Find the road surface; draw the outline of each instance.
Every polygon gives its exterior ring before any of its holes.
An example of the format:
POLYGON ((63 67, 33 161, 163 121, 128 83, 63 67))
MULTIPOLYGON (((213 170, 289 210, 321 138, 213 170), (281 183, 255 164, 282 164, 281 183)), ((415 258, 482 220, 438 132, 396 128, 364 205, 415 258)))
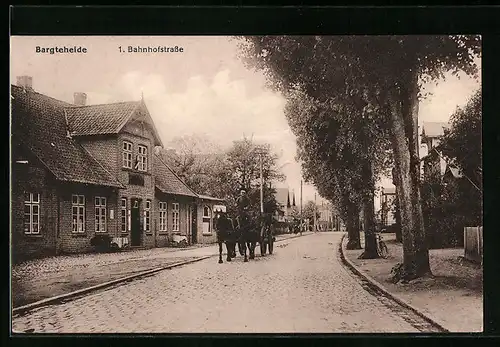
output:
POLYGON ((13 318, 13 330, 26 331, 32 329, 35 333, 299 333, 366 332, 417 332, 417 326, 406 316, 363 288, 361 281, 341 264, 337 250, 342 233, 318 233, 288 240, 275 244, 275 254, 260 258, 258 250, 256 259, 244 264, 240 256, 229 263, 218 264, 215 257, 196 263, 164 271, 65 303, 41 308, 13 318))

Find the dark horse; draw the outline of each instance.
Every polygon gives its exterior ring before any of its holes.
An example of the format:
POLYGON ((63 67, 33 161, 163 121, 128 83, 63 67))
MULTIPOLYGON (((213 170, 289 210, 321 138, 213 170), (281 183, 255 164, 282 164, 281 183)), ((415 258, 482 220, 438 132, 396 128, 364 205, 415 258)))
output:
POLYGON ((244 262, 248 262, 248 259, 255 259, 255 250, 257 242, 260 240, 259 228, 255 221, 253 222, 248 218, 237 218, 238 229, 240 233, 238 242, 238 246, 240 255, 244 256, 244 262), (247 247, 249 251, 249 255, 247 258, 247 247))
POLYGON ((229 262, 231 259, 236 257, 236 250, 235 252, 236 244, 240 238, 240 233, 234 226, 232 219, 228 217, 225 212, 217 212, 216 227, 217 240, 219 247, 219 263, 223 263, 222 256, 222 244, 225 243, 227 251, 227 256, 226 260, 229 262))

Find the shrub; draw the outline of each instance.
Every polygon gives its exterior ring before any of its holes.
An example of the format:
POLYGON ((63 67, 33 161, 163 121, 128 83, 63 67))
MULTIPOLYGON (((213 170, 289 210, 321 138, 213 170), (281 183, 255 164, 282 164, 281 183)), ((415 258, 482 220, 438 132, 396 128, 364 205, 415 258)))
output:
POLYGON ((111 237, 108 235, 95 235, 90 241, 91 245, 94 247, 97 252, 108 252, 112 249, 111 244, 111 237))

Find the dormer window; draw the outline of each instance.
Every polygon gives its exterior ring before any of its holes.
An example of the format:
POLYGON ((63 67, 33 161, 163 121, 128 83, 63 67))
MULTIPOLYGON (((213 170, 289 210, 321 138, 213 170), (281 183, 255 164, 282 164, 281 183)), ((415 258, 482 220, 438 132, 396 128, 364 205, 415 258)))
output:
POLYGON ((132 168, 132 143, 125 141, 123 143, 123 154, 122 156, 123 160, 123 164, 122 164, 124 168, 132 168))
POLYGON ((142 145, 138 145, 137 166, 137 170, 142 171, 147 171, 148 164, 147 161, 148 157, 147 156, 147 147, 142 145))

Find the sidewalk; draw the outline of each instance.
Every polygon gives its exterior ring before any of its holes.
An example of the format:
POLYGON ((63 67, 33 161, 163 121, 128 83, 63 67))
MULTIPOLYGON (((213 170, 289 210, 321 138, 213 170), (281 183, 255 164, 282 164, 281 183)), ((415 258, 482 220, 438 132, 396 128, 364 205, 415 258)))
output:
MULTIPOLYGON (((463 260, 463 248, 430 250, 430 264, 434 278, 414 280, 407 284, 395 284, 390 281, 392 267, 402 260, 402 244, 395 242, 395 234, 382 234, 382 238, 387 245, 390 256, 386 259, 375 259, 371 260, 357 259, 363 250, 345 250, 344 254, 357 268, 375 280, 391 293, 397 296, 416 308, 451 332, 483 332, 483 273, 481 267, 463 260)), ((361 233, 361 243, 364 248, 364 235, 361 233)), ((346 236, 344 242, 348 241, 346 236)))
MULTIPOLYGON (((218 255, 218 244, 211 244, 204 246, 198 245, 185 248, 157 248, 114 253, 95 253, 58 256, 32 260, 18 264, 12 266, 11 276, 12 280, 12 304, 14 308, 35 302, 44 299, 118 279, 152 269, 166 266, 176 263, 206 256, 218 255)), ((292 238, 299 236, 292 234, 276 235, 276 241, 292 238)), ((311 234, 313 232, 305 232, 303 236, 311 234)), ((255 254, 259 255, 258 246, 255 254)), ((223 253, 227 252, 224 245, 223 253)), ((219 265, 214 262, 214 266, 219 265)))

